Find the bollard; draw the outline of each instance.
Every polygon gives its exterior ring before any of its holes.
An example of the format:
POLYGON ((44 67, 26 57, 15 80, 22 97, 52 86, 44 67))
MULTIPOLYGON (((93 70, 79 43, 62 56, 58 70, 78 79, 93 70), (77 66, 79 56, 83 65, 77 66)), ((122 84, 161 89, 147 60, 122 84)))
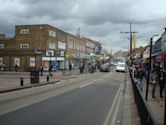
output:
POLYGON ((47 82, 49 82, 49 75, 47 75, 47 82))
POLYGON ((23 82, 24 78, 22 76, 20 79, 20 86, 23 86, 24 84, 24 80, 23 82))

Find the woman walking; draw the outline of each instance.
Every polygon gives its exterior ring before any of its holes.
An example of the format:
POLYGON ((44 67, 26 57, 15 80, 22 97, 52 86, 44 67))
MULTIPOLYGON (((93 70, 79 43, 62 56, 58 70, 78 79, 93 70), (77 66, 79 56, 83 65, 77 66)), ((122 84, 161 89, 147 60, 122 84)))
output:
POLYGON ((157 71, 155 70, 153 70, 150 75, 150 82, 152 86, 152 98, 155 98, 155 92, 157 83, 157 79, 158 75, 157 77, 157 71))

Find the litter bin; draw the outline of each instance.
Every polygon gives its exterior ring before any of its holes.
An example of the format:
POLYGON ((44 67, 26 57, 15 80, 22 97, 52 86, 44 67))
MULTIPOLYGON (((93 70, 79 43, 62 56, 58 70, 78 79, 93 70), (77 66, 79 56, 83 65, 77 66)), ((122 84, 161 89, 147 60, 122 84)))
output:
POLYGON ((39 83, 39 70, 30 70, 30 80, 31 84, 39 83))

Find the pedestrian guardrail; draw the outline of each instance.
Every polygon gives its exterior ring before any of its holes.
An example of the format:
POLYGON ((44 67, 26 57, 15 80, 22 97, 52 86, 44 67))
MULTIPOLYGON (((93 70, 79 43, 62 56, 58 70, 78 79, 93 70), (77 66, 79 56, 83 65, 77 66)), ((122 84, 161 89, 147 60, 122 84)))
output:
POLYGON ((135 101, 137 106, 138 111, 141 123, 141 125, 159 125, 159 124, 153 114, 151 110, 147 104, 146 103, 142 96, 140 91, 135 82, 131 73, 130 71, 130 76, 132 81, 134 96, 135 101))

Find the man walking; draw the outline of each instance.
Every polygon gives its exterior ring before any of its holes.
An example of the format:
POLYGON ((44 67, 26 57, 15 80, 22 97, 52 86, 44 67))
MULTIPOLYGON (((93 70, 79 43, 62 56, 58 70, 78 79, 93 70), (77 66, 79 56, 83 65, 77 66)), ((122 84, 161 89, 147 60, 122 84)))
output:
POLYGON ((160 69, 158 73, 158 78, 160 89, 160 98, 164 97, 163 96, 162 94, 163 92, 166 80, 165 76, 166 78, 165 73, 166 72, 164 72, 162 67, 160 67, 160 69))

